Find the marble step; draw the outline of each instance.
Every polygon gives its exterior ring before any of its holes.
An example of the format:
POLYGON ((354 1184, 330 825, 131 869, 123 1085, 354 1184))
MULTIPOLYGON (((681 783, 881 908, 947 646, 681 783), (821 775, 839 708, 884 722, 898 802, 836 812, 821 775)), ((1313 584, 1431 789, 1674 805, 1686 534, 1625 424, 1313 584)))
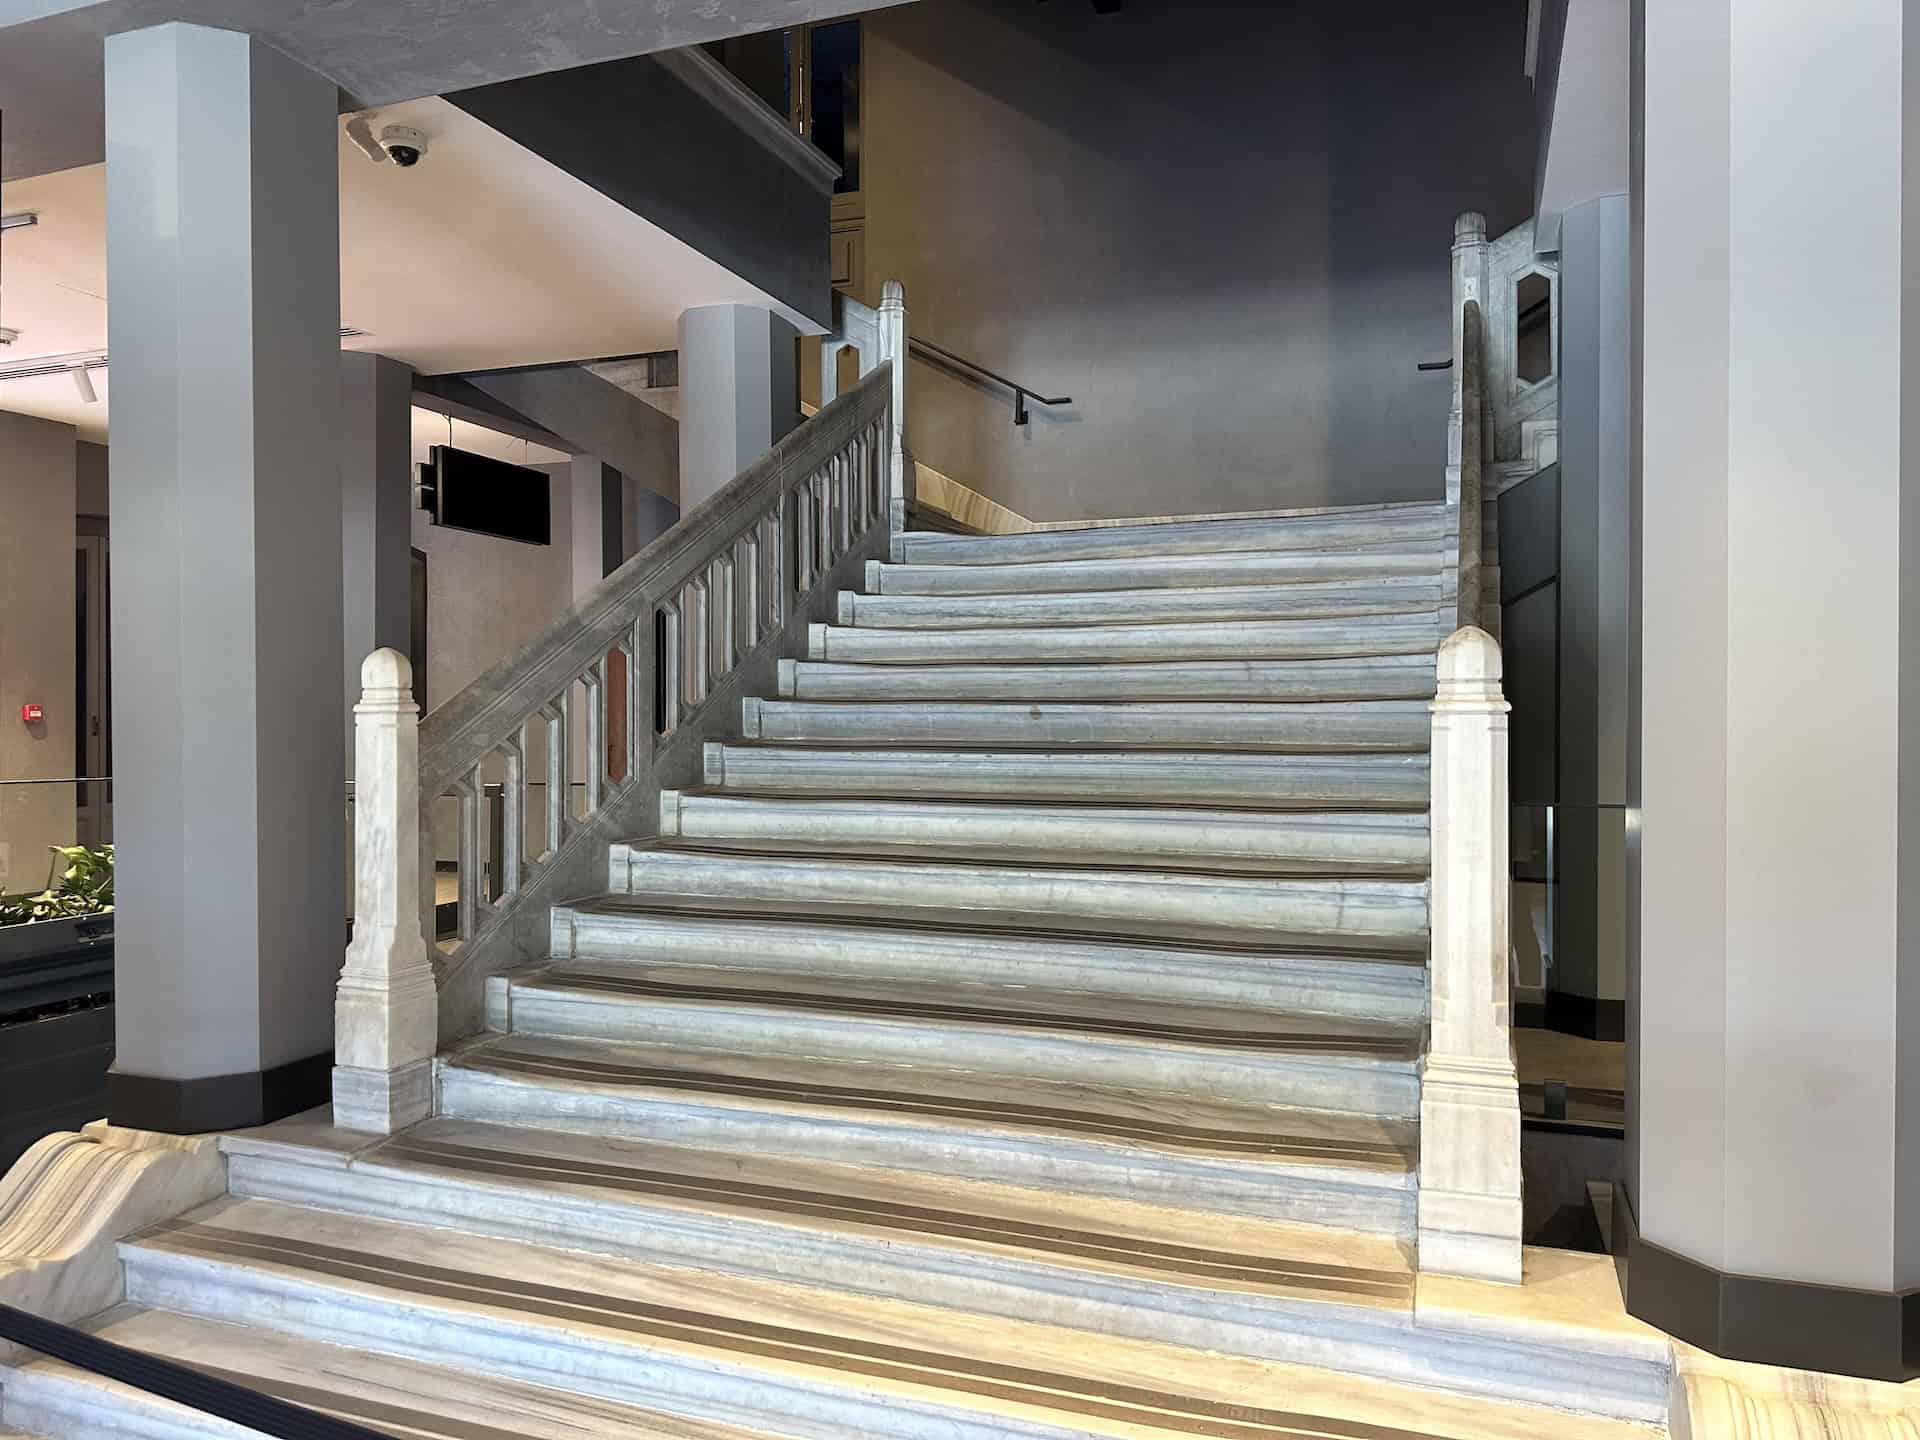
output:
POLYGON ((1080 1081, 1013 1080, 937 1064, 907 1066, 701 1051, 564 1038, 490 1035, 443 1055, 437 1063, 437 1116, 495 1124, 670 1143, 723 1155, 768 1154, 860 1165, 1205 1212, 1410 1236, 1414 1217, 1416 1128, 1412 1121, 1132 1091, 1080 1081))
POLYGON ((1420 1024, 1149 1001, 1126 996, 1044 992, 1026 987, 862 980, 842 975, 767 975, 748 969, 575 961, 488 979, 487 1014, 492 1027, 519 1035, 590 1039, 796 1060, 808 1057, 893 1066, 937 1065, 1017 1080, 1078 1081, 1134 1091, 1408 1119, 1418 1116, 1420 1024))
POLYGON ((610 852, 610 890, 616 893, 674 898, 684 909, 806 908, 817 914, 969 925, 983 918, 996 925, 1196 941, 1272 945, 1299 939, 1382 953, 1424 956, 1428 926, 1427 884, 1407 880, 1250 878, 1243 876, 1032 866, 1020 867, 718 851, 619 843, 610 852))
POLYGON ((825 799, 666 790, 660 796, 658 833, 706 848, 753 848, 1047 864, 1068 861, 1077 866, 1132 866, 1288 875, 1361 875, 1423 878, 1429 867, 1429 829, 1425 814, 1357 811, 1324 813, 1233 811, 1144 806, 998 804, 975 801, 825 799))
POLYGON ((807 654, 809 661, 883 665, 1024 664, 1082 665, 1100 662, 1194 660, 1319 660, 1431 654, 1442 638, 1435 614, 1399 616, 1151 624, 1038 626, 943 630, 908 630, 810 625, 807 654))
POLYGON ((1447 536, 1447 513, 1442 505, 1430 503, 1335 510, 1279 518, 1206 521, 974 536, 908 531, 893 538, 892 557, 896 563, 961 564, 981 565, 1308 550, 1333 550, 1361 546, 1437 544, 1447 536))
POLYGON ((1443 568, 1443 544, 1388 548, 1177 555, 1156 552, 1138 557, 999 564, 890 564, 876 560, 867 563, 863 588, 873 596, 961 596, 1071 594, 1123 591, 1156 592, 1219 587, 1265 587, 1403 578, 1430 582, 1443 568))
MULTIPOLYGON (((1626 1440, 1619 1422, 1482 1398, 1481 1387, 1595 1395, 1595 1381, 1565 1354, 1499 1356, 1455 1333, 1401 1362, 1410 1383, 1002 1318, 967 1318, 942 1307, 751 1276, 731 1275, 258 1200, 226 1200, 123 1246, 129 1300, 143 1307, 274 1329, 301 1338, 708 1421, 765 1426, 792 1440, 1110 1440, 1208 1436, 1504 1440, 1626 1440)), ((1413 1338, 1419 1322, 1404 1316, 1402 1332, 1413 1338)))
POLYGON ((851 750, 711 742, 704 749, 703 778, 706 786, 738 793, 891 797, 963 796, 1151 804, 1195 804, 1263 810, 1330 809, 1425 811, 1431 794, 1428 761, 1424 754, 1219 754, 1152 751, 1094 753, 941 751, 902 749, 851 750))
POLYGON ((1071 702, 1078 701, 1193 702, 1197 701, 1292 702, 1431 700, 1435 689, 1435 663, 1431 653, 1422 655, 1296 660, 1228 660, 1009 664, 861 664, 779 660, 776 691, 781 698, 806 700, 1071 702))
POLYGON ((960 704, 938 701, 873 701, 859 704, 753 699, 742 700, 742 738, 824 745, 927 745, 1098 749, 1131 748, 1233 751, 1256 750, 1350 754, 1360 752, 1427 752, 1431 731, 1430 702, 1425 699, 1326 703, 1155 702, 960 704))
POLYGON ((1165 624, 1432 614, 1441 602, 1441 587, 1437 574, 1271 585, 1201 587, 1144 591, 1137 588, 1059 593, 964 595, 866 594, 844 591, 837 596, 837 621, 842 626, 875 629, 923 630, 1119 624, 1165 624))
POLYGON ((1272 1359, 1326 1360, 1313 1329, 1342 1328, 1359 1343, 1401 1344, 1415 1289, 1408 1243, 1394 1236, 1280 1223, 820 1159, 721 1153, 686 1146, 438 1119, 344 1154, 336 1145, 244 1136, 226 1142, 234 1194, 622 1257, 804 1283, 830 1278, 835 1288, 951 1309, 1272 1359))
POLYGON ((1205 1004, 1416 1023, 1426 1012, 1426 971, 1416 959, 1373 960, 1308 949, 1265 947, 1212 948, 1006 929, 993 922, 962 928, 816 916, 789 908, 714 914, 676 910, 665 897, 612 896, 552 908, 550 954, 556 962, 643 962, 751 969, 765 976, 835 974, 875 983, 940 982, 962 975, 976 985, 1029 985, 1058 992, 1121 996, 1177 1004, 1205 1004))
MULTIPOLYGON (((568 1391, 361 1349, 348 1334, 323 1342, 273 1327, 271 1315, 256 1317, 261 1323, 233 1323, 186 1313, 123 1304, 95 1318, 83 1327, 105 1340, 367 1428, 419 1440, 680 1440, 772 1440, 777 1432, 677 1416, 568 1391)), ((137 1437, 141 1440, 184 1440, 201 1436, 250 1437, 261 1434, 58 1361, 40 1359, 5 1374, 0 1404, 51 1437, 137 1437)), ((23 1433, 0 1428, 0 1436, 23 1433)))

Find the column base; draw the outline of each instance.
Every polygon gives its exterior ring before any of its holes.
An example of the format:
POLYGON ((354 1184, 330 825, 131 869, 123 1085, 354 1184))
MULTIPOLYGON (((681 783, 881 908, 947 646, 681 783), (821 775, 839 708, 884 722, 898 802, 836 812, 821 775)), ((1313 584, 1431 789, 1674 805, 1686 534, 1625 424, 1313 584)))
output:
POLYGON ((1420 1189, 1418 1199, 1418 1267, 1422 1272, 1516 1284, 1522 1279, 1521 1129, 1517 1077, 1511 1061, 1489 1061, 1468 1057, 1429 1055, 1422 1068, 1420 1189))
POLYGON ((327 1103, 327 1078, 335 1059, 330 1051, 262 1071, 182 1079, 140 1075, 114 1069, 108 1074, 108 1113, 115 1127, 183 1135, 253 1128, 327 1103))
POLYGON ((389 1072, 340 1066, 333 1068, 333 1118, 336 1126, 347 1129, 388 1135, 431 1117, 433 1107, 433 1061, 428 1058, 389 1072))

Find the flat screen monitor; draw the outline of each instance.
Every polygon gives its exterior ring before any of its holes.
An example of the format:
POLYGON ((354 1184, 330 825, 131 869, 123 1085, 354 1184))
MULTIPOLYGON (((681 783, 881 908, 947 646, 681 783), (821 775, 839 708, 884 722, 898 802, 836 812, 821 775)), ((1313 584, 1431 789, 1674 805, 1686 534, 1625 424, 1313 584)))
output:
POLYGON ((530 544, 547 545, 551 543, 549 476, 544 472, 449 446, 437 445, 432 448, 433 515, 435 524, 530 544))

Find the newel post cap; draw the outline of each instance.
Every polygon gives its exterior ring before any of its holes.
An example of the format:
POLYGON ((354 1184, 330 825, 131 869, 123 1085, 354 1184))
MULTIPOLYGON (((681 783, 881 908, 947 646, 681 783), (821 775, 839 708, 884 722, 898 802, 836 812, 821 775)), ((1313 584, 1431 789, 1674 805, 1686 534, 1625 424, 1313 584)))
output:
POLYGON ((1499 645, 1487 631, 1475 626, 1465 626, 1452 633, 1440 646, 1437 659, 1437 679, 1440 686, 1497 686, 1502 677, 1502 657, 1499 645))
POLYGON ((392 648, 380 648, 370 653, 363 662, 361 669, 361 683, 364 691, 410 690, 412 677, 411 664, 406 655, 392 648))
POLYGON ((1478 242, 1486 239, 1486 218, 1481 212, 1468 211, 1461 214, 1456 218, 1454 230, 1454 241, 1456 245, 1478 242))
POLYGON ((881 308, 886 309, 905 308, 905 287, 899 280, 889 279, 883 283, 881 308))

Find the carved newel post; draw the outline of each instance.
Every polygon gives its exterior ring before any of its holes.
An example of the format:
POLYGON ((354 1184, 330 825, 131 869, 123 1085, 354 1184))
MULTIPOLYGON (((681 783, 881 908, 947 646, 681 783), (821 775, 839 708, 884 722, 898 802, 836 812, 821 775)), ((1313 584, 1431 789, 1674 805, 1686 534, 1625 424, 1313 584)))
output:
POLYGON ((432 1109, 432 1063, 438 1036, 438 993, 430 953, 421 928, 418 745, 418 709, 412 697, 410 661, 394 649, 379 649, 362 666, 363 697, 355 707, 355 898, 353 934, 338 985, 333 1090, 335 1124, 357 1130, 390 1133, 428 1117, 432 1109))
POLYGON ((1511 706, 1502 698, 1500 646, 1484 630, 1467 626, 1450 635, 1439 650, 1436 699, 1432 707, 1431 798, 1432 851, 1430 1001, 1430 1039, 1422 1074, 1418 1255, 1422 1271, 1517 1283, 1521 1278, 1520 1111, 1512 1044, 1509 988, 1511 895, 1509 857, 1508 716, 1511 706))
POLYGON ((889 450, 889 505, 892 533, 897 534, 906 528, 906 510, 913 498, 913 475, 905 440, 907 409, 907 384, 910 359, 904 286, 897 279, 884 282, 881 304, 878 311, 880 361, 892 361, 892 402, 889 450))

